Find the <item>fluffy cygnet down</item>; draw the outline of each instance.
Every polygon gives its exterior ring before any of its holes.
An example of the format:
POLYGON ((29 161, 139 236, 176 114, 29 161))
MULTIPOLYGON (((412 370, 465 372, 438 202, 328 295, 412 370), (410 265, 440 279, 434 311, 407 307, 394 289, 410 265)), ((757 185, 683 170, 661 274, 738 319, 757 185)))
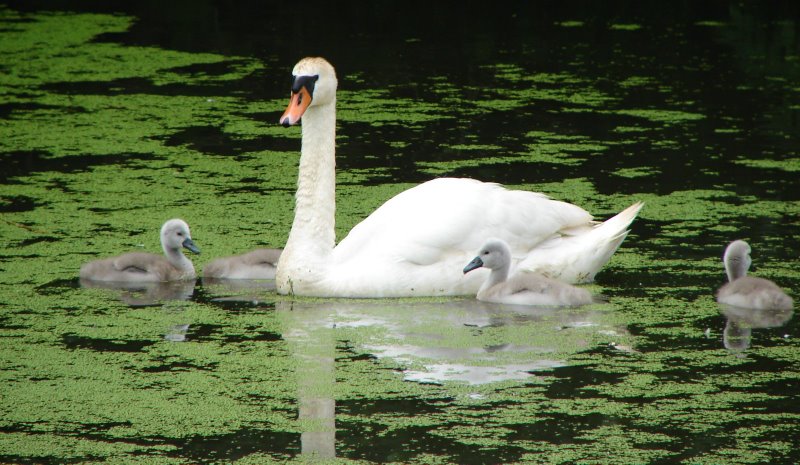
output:
POLYGON ((92 261, 85 264, 81 267, 79 275, 81 279, 86 280, 116 282, 160 282, 186 280, 195 278, 195 270, 193 264, 182 252, 183 247, 195 253, 200 253, 199 249, 192 240, 188 224, 180 219, 170 219, 162 226, 160 236, 164 255, 140 252, 128 253, 114 257, 92 261))
POLYGON ((532 272, 519 272, 510 277, 511 254, 510 249, 506 243, 499 239, 493 239, 486 242, 477 255, 463 270, 465 274, 473 270, 483 267, 488 268, 491 272, 477 294, 477 299, 489 302, 523 305, 552 306, 577 306, 593 303, 593 297, 589 291, 532 272))
POLYGON ((723 258, 724 265, 729 282, 718 289, 717 294, 717 302, 737 307, 762 310, 772 309, 779 310, 788 310, 793 308, 793 300, 778 286, 774 282, 762 278, 746 276, 752 261, 750 256, 751 248, 748 243, 742 240, 737 240, 730 243, 726 248, 723 258))
POLYGON ((277 263, 282 251, 281 249, 265 249, 256 249, 243 254, 227 257, 223 257, 215 260, 206 265, 203 270, 203 274, 204 278, 230 279, 275 279, 275 274, 277 263))

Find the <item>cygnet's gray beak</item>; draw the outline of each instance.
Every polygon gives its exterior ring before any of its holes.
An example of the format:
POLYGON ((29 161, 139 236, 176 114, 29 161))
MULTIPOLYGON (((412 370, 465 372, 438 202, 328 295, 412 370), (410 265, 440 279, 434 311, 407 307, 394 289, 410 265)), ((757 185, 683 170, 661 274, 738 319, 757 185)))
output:
POLYGON ((192 240, 191 238, 187 238, 182 242, 182 246, 187 249, 196 254, 200 254, 200 250, 195 244, 192 240))
POLYGON ((476 257, 463 269, 463 273, 465 274, 475 269, 482 267, 484 264, 480 257, 476 257))

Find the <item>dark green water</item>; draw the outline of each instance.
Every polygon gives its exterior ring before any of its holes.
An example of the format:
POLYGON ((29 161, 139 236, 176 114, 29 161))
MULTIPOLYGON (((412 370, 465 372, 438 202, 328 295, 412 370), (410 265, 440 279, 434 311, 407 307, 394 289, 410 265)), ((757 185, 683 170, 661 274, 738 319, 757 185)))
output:
POLYGON ((725 243, 743 237, 753 245, 754 274, 773 279, 797 299, 800 286, 800 8, 727 3, 503 3, 488 9, 441 2, 304 4, 222 2, 5 2, 0 11, 0 462, 26 464, 97 463, 276 463, 325 461, 347 463, 605 463, 636 464, 797 463, 800 459, 800 333, 791 313, 735 312, 717 307, 712 293, 725 280, 720 259, 725 243), (298 128, 283 129, 276 123, 288 100, 291 67, 305 55, 323 55, 336 66, 340 81, 337 141, 337 232, 339 237, 393 194, 435 176, 466 176, 546 193, 607 217, 638 199, 647 203, 628 238, 591 288, 609 302, 571 310, 527 309, 481 304, 470 298, 362 301, 283 298, 266 287, 238 288, 212 282, 134 290, 81 288, 76 278, 81 262, 134 249, 158 251, 158 228, 168 217, 186 218, 203 253, 193 259, 198 270, 213 257, 284 243, 290 228, 300 142, 298 128))

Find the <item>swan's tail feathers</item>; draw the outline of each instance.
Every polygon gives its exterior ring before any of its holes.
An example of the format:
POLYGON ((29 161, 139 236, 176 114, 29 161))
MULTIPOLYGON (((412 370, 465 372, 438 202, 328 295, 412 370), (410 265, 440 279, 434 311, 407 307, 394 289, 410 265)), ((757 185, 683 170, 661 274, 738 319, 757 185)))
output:
POLYGON ((553 278, 572 283, 585 283, 592 282, 597 272, 605 266, 627 236, 629 232, 628 228, 643 206, 644 202, 636 202, 613 217, 588 229, 572 231, 550 239, 536 248, 520 263, 519 268, 541 273, 553 278))
POLYGON ((636 217, 641 209, 644 205, 644 201, 638 201, 613 217, 598 225, 595 229, 605 228, 611 230, 622 231, 629 226, 636 217))
POLYGON ((600 266, 601 267, 607 263, 610 258, 627 236, 629 232, 628 228, 639 212, 644 205, 644 202, 638 201, 613 217, 597 225, 593 229, 587 236, 596 236, 598 245, 607 244, 604 248, 608 254, 605 260, 600 266))
POLYGON ((587 273, 586 282, 592 281, 595 275, 601 268, 607 264, 611 257, 617 250, 630 232, 628 228, 639 212, 644 205, 642 201, 638 201, 613 217, 597 225, 591 232, 587 234, 587 244, 590 248, 594 244, 594 254, 591 249, 586 252, 593 256, 591 264, 587 265, 587 273))

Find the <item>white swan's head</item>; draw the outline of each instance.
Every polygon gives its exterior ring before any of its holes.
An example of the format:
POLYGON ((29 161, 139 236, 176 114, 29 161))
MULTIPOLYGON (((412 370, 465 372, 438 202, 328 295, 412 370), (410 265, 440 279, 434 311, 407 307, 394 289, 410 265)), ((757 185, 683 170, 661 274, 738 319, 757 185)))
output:
POLYGON ((292 82, 290 102, 280 119, 280 123, 286 127, 297 124, 308 108, 326 105, 334 103, 338 83, 333 66, 323 58, 317 57, 311 57, 303 59, 296 64, 292 73, 292 82))
POLYGON ((511 262, 511 254, 509 246, 503 240, 497 239, 490 239, 483 245, 477 255, 463 270, 465 274, 470 271, 482 267, 492 270, 501 269, 509 267, 511 262))
POLYGON ((192 240, 188 224, 184 221, 180 219, 170 219, 162 226, 160 234, 162 247, 167 254, 171 251, 179 251, 182 247, 198 254, 201 252, 192 240))
POLYGON ((726 248, 723 259, 724 264, 729 281, 733 281, 746 275, 752 261, 750 256, 751 248, 748 243, 742 240, 737 240, 730 243, 726 248))

